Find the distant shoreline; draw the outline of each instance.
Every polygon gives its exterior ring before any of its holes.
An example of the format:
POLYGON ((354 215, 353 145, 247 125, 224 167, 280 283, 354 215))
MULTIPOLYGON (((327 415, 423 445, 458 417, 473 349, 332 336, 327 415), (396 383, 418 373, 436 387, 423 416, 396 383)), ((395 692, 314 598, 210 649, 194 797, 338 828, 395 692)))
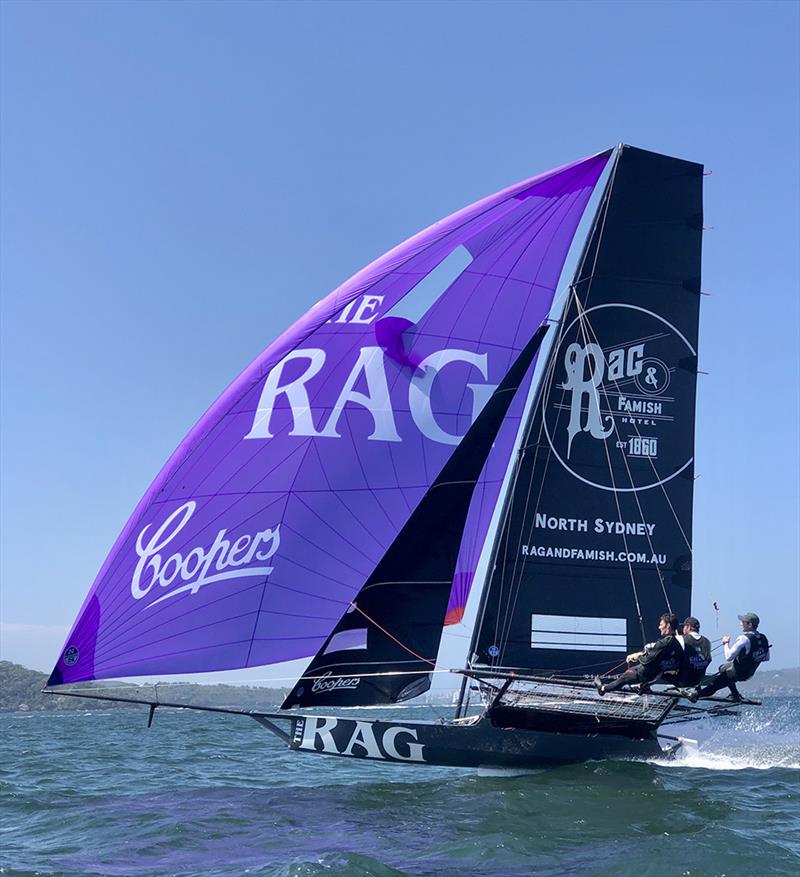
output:
MULTIPOLYGON (((47 674, 7 661, 0 661, 0 711, 29 712, 126 708, 140 705, 41 693, 48 679, 47 674)), ((278 709, 289 689, 219 683, 159 682, 159 692, 163 695, 168 688, 168 699, 179 702, 235 706, 241 708, 278 709)), ((800 697, 800 667, 773 670, 761 669, 751 681, 739 685, 752 697, 776 695, 800 697)), ((428 694, 426 702, 432 705, 445 706, 452 704, 452 692, 434 692, 428 694)), ((99 683, 122 694, 126 688, 140 690, 139 685, 120 681, 112 683, 99 683)))

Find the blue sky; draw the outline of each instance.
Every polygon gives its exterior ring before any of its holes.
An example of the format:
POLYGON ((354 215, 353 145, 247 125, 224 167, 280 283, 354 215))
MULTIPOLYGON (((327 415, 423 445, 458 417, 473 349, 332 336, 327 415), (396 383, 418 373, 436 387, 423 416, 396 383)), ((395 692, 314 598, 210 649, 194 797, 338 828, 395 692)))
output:
POLYGON ((426 225, 508 184, 622 141, 706 163, 706 222, 703 299, 698 410, 694 611, 716 632, 712 599, 721 605, 719 634, 736 626, 736 613, 755 608, 775 645, 773 667, 798 665, 798 446, 798 4, 786 2, 692 3, 21 3, 5 0, 2 15, 2 507, 2 657, 48 670, 104 556, 147 485, 196 418, 239 371, 298 315, 367 262, 426 225))

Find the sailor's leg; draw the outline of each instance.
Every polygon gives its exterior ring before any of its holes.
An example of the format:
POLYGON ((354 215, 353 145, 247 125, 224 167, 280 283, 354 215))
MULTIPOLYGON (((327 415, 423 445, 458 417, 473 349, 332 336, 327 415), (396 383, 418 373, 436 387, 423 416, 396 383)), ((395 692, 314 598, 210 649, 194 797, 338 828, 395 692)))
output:
POLYGON ((735 700, 740 701, 744 699, 737 687, 734 680, 730 680, 728 683, 729 688, 732 696, 735 700))
POLYGON ((740 701, 744 699, 737 688, 736 683, 740 678, 734 665, 731 663, 723 667, 727 678, 727 683, 730 693, 734 700, 740 701))
POLYGON ((625 686, 637 684, 643 681, 641 677, 640 668, 631 668, 622 673, 621 675, 611 682, 603 685, 603 691, 608 692, 617 690, 625 686))
POLYGON ((720 665, 719 672, 708 681, 705 685, 701 686, 696 689, 698 697, 708 697, 725 687, 730 687, 732 691, 737 697, 738 693, 735 686, 736 677, 734 668, 732 663, 720 665))

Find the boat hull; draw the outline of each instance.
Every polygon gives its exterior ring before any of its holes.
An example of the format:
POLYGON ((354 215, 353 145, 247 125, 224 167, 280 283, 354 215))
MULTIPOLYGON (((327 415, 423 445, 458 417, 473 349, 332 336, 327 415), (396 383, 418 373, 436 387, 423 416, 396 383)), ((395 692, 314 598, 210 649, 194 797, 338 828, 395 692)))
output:
POLYGON ((405 764, 476 767, 532 768, 594 760, 658 757, 665 754, 656 737, 655 729, 648 729, 636 737, 612 733, 568 733, 495 726, 487 716, 445 723, 377 720, 311 715, 293 717, 288 743, 290 749, 301 752, 339 756, 405 764))

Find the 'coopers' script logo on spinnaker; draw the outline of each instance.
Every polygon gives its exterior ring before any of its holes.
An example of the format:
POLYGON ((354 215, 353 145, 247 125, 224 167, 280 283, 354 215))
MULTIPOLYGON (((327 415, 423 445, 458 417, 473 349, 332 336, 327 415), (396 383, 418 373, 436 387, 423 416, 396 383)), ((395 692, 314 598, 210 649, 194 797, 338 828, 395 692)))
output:
POLYGON ((157 598, 146 604, 148 608, 183 593, 195 594, 203 587, 210 584, 238 578, 270 575, 274 568, 263 563, 274 556, 280 544, 280 526, 253 533, 240 535, 234 540, 226 538, 227 529, 220 529, 210 545, 193 546, 187 551, 177 551, 165 556, 164 549, 175 541, 195 513, 198 504, 192 500, 179 507, 151 534, 152 523, 145 525, 137 537, 136 549, 139 559, 131 580, 131 594, 137 601, 151 594, 154 588, 165 589, 157 598))
POLYGON ((644 490, 664 483, 686 469, 693 460, 693 428, 696 355, 693 346, 681 332, 660 315, 635 305, 611 303, 590 307, 569 323, 560 338, 548 379, 543 416, 545 435, 556 457, 569 472, 583 482, 600 489, 621 492, 644 490))

